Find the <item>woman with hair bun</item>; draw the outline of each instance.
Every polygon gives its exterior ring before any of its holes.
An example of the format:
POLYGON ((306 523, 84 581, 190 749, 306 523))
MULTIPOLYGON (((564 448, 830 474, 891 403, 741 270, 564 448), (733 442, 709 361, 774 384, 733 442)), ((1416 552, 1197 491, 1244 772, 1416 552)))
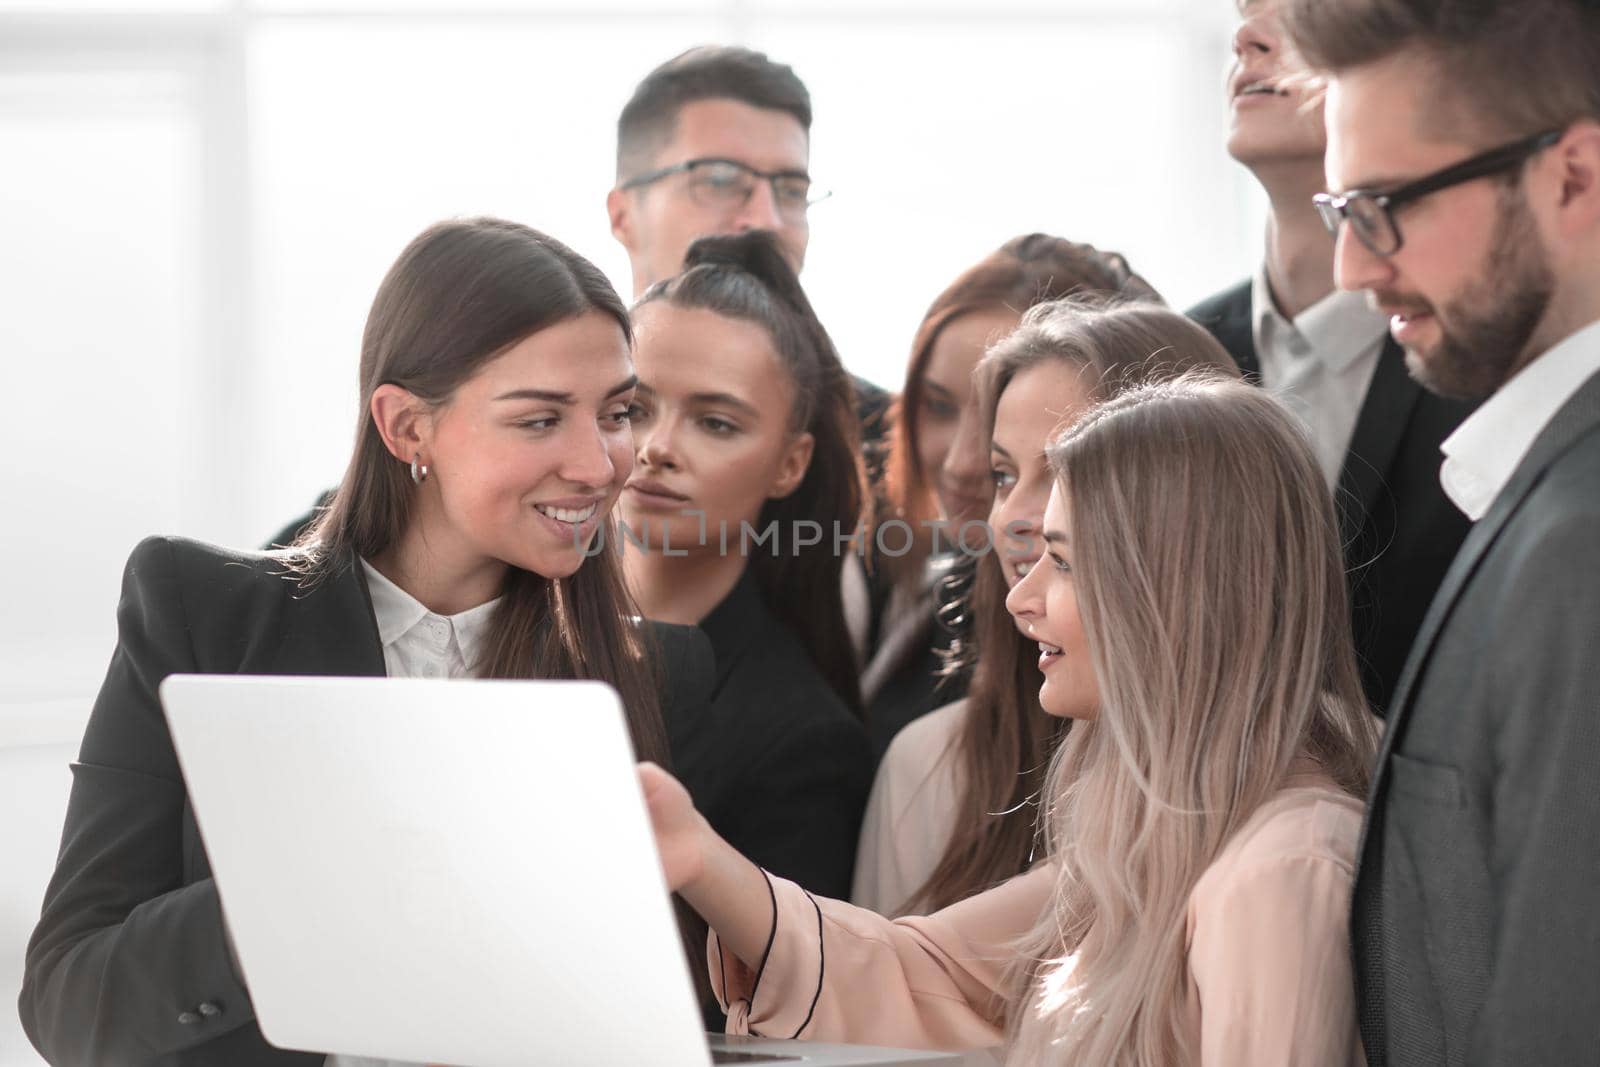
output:
POLYGON ((844 625, 840 573, 860 523, 864 493, 853 392, 836 352, 770 233, 701 238, 687 252, 684 272, 647 290, 634 309, 640 387, 634 409, 636 462, 621 501, 628 581, 647 618, 699 626, 709 636, 717 662, 712 702, 714 765, 723 769, 727 808, 711 815, 727 836, 761 864, 819 893, 847 895, 872 763, 860 719, 855 658, 844 625))

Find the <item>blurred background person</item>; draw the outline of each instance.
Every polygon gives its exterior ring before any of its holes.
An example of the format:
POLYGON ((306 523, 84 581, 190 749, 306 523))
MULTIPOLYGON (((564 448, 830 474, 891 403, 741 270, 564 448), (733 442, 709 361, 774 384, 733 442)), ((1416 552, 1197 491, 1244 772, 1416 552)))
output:
MULTIPOLYGON (((679 273, 689 245, 698 237, 768 230, 796 275, 803 269, 810 238, 809 208, 828 194, 814 186, 809 171, 812 105, 809 91, 790 66, 774 62, 761 52, 740 46, 704 45, 692 48, 657 67, 640 82, 617 120, 616 183, 605 199, 612 234, 627 251, 636 300, 653 284, 679 273)), ((864 443, 874 447, 881 437, 888 393, 862 378, 853 378, 864 443)))

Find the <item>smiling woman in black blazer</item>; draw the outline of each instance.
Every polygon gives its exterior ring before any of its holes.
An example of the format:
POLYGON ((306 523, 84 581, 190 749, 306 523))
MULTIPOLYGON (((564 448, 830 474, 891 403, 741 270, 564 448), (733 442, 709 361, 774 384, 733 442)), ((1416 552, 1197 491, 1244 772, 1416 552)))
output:
POLYGON ((436 674, 507 678, 598 678, 620 690, 639 757, 667 758, 697 778, 709 777, 688 706, 697 676, 709 687, 710 651, 698 633, 635 625, 613 537, 595 541, 633 467, 630 413, 635 387, 627 311, 600 272, 562 244, 514 223, 483 219, 437 224, 408 245, 381 285, 362 340, 359 439, 333 504, 293 549, 269 554, 234 552, 179 538, 150 538, 135 548, 124 577, 116 648, 77 761, 58 863, 27 956, 19 1013, 30 1038, 52 1064, 286 1064, 321 1060, 266 1045, 229 949, 219 903, 156 694, 161 679, 174 672, 355 675, 436 674), (671 738, 657 699, 666 672, 671 738), (408 617, 417 625, 400 634, 392 620, 408 617))

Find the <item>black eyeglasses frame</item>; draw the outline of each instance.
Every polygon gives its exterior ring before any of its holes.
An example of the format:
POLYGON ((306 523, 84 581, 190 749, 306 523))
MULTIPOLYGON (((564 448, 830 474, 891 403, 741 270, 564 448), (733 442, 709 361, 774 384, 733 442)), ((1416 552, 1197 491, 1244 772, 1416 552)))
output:
POLYGON ((621 183, 618 188, 626 191, 643 187, 679 173, 691 173, 697 168, 712 164, 732 166, 756 178, 767 182, 772 190, 775 203, 782 203, 776 184, 778 180, 786 178, 801 178, 808 183, 808 195, 803 206, 807 209, 831 197, 833 192, 826 190, 818 191, 811 184, 810 174, 802 170, 763 171, 737 160, 721 157, 701 157, 654 169, 635 176, 621 183))
POLYGON ((1342 224, 1350 222, 1354 233, 1367 249, 1384 259, 1397 254, 1403 246, 1404 238, 1393 215, 1395 209, 1433 193, 1470 181, 1506 172, 1559 141, 1566 131, 1562 128, 1549 130, 1493 148, 1388 191, 1352 190, 1342 194, 1321 193, 1313 196, 1313 204, 1324 226, 1336 237, 1342 224), (1367 232, 1372 220, 1359 221, 1351 214, 1351 205, 1365 202, 1377 208, 1392 239, 1392 247, 1379 247, 1375 234, 1367 232))

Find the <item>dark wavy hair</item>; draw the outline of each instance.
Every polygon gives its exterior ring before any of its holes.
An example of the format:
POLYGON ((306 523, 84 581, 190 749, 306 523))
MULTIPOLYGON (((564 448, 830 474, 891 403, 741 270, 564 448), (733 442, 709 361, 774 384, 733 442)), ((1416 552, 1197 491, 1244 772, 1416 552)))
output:
POLYGON ((861 524, 865 491, 853 386, 833 345, 772 234, 761 230, 736 235, 704 237, 689 246, 684 271, 649 288, 635 306, 661 301, 678 307, 702 309, 763 327, 794 386, 789 428, 795 433, 811 433, 814 443, 812 458, 800 485, 789 496, 765 502, 757 523, 763 531, 777 524, 774 548, 751 553, 750 564, 767 607, 793 631, 822 677, 852 710, 861 708, 857 666, 844 618, 840 575, 846 555, 831 549, 833 529, 854 533, 861 524), (795 546, 796 524, 803 520, 819 523, 825 532, 821 545, 795 546))

